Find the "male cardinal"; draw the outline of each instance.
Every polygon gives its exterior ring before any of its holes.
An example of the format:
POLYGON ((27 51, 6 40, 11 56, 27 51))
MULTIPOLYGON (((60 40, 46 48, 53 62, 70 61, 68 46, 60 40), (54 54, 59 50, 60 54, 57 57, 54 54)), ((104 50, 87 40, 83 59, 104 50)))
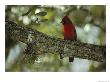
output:
MULTIPOLYGON (((63 25, 63 30, 64 38, 65 40, 69 40, 73 41, 77 39, 77 36, 75 27, 72 23, 68 16, 66 16, 68 15, 64 16, 61 22, 63 25)), ((69 58, 69 62, 73 62, 74 58, 74 56, 72 54, 69 58)))

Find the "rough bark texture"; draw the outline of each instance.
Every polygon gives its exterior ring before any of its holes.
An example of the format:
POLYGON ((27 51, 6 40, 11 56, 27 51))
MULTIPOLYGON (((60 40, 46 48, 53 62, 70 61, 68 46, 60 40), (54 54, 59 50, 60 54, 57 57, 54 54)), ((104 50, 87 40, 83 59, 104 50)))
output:
MULTIPOLYGON (((30 28, 25 27, 18 25, 15 23, 11 21, 7 20, 5 22, 6 33, 5 31, 6 36, 7 36, 15 41, 20 41, 27 44, 28 47, 27 48, 25 52, 31 55, 31 57, 32 58, 33 58, 37 55, 41 55, 43 53, 58 53, 60 55, 65 56, 74 55, 74 57, 80 58, 82 59, 86 59, 95 61, 102 62, 106 60, 106 50, 105 46, 94 45, 92 44, 84 43, 77 41, 73 41, 65 40, 58 38, 53 38, 49 36, 48 36, 45 34, 38 31, 34 30, 30 28), (32 54, 34 55, 32 55, 30 54, 32 54)), ((26 56, 25 57, 26 59, 26 56)))

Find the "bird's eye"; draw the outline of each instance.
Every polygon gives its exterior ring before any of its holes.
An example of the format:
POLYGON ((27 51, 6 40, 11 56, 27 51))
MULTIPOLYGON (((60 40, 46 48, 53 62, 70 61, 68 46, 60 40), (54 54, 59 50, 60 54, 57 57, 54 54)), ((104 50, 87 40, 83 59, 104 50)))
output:
POLYGON ((62 20, 61 23, 64 24, 67 22, 64 20, 62 20))

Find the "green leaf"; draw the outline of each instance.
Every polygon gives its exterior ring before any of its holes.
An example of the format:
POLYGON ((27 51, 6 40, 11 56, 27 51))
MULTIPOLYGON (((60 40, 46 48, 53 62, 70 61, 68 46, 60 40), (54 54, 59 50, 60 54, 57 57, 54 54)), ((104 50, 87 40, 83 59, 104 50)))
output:
POLYGON ((40 22, 45 22, 49 20, 47 19, 44 19, 40 20, 40 22))
POLYGON ((48 12, 42 11, 38 13, 35 15, 45 16, 47 13, 48 12))

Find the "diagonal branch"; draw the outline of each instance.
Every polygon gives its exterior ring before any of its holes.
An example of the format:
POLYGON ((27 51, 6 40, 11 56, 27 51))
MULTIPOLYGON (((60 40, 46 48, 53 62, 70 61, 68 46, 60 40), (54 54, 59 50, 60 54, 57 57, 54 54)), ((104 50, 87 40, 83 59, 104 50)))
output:
POLYGON ((92 44, 84 43, 77 41, 73 41, 65 40, 58 38, 53 38, 42 33, 38 31, 34 30, 30 28, 25 27, 18 25, 15 23, 11 21, 7 20, 6 19, 5 24, 6 31, 5 34, 7 35, 12 39, 15 41, 20 41, 27 44, 28 45, 32 45, 28 47, 30 47, 30 50, 28 50, 31 55, 31 53, 39 55, 42 53, 57 53, 61 55, 63 54, 64 56, 68 56, 73 55, 78 58, 91 60, 96 61, 100 61, 98 62, 105 61, 106 59, 106 50, 105 46, 94 45, 92 44))

